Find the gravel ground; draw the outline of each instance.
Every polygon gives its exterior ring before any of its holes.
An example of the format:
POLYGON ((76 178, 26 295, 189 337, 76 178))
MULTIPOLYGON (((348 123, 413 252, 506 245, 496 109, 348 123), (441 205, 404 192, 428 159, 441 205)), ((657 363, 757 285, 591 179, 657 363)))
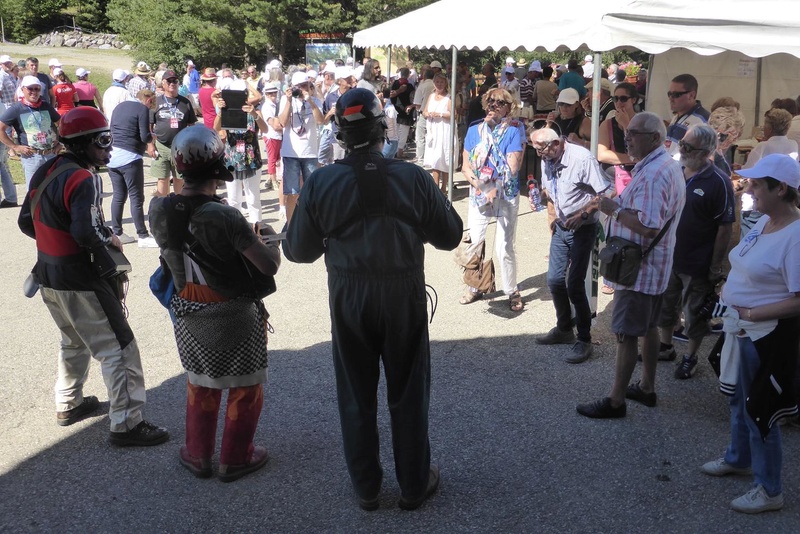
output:
MULTIPOLYGON (((298 265, 284 262, 277 277, 278 292, 265 300, 276 332, 270 338, 270 373, 257 441, 270 449, 272 460, 265 469, 233 484, 192 478, 176 461, 184 436, 185 383, 167 313, 148 292, 147 280, 157 265, 158 251, 129 245, 125 250, 134 267, 126 303, 141 350, 148 390, 147 418, 172 430, 171 442, 151 449, 116 449, 107 444, 108 420, 103 414, 66 428, 55 426, 52 392, 59 335, 40 298, 25 299, 20 288, 35 258, 34 243, 16 229, 17 210, 0 210, 0 224, 6 236, 0 264, 1 323, 5 325, 0 362, 0 531, 9 532, 570 532, 776 532, 797 532, 800 518, 800 470, 797 465, 800 431, 785 430, 784 511, 756 517, 742 516, 728 509, 728 502, 748 490, 749 478, 714 479, 700 474, 699 465, 720 455, 727 442, 729 409, 705 360, 694 379, 679 382, 672 378, 673 364, 659 363, 659 406, 654 409, 631 403, 625 420, 595 421, 577 416, 574 405, 606 395, 611 385, 615 346, 608 330, 611 298, 601 294, 595 330, 595 357, 576 367, 563 362, 563 347, 537 347, 532 339, 554 325, 554 314, 545 282, 548 236, 545 213, 533 213, 521 204, 517 243, 519 279, 526 308, 520 315, 510 312, 504 295, 461 307, 457 301, 463 287, 451 253, 428 249, 426 278, 438 295, 438 307, 430 329, 432 352, 432 392, 430 422, 433 458, 442 468, 440 493, 415 513, 398 510, 399 489, 393 476, 390 434, 385 402, 379 408, 385 477, 379 512, 359 511, 344 466, 333 379, 324 264, 298 265)), ((98 365, 93 364, 85 391, 107 400, 98 365)), ((276 194, 264 192, 266 220, 278 226, 276 194)), ((453 205, 465 217, 467 204, 463 184, 453 205)), ((713 345, 708 337, 703 353, 713 345)), ((125 229, 134 232, 129 218, 125 229)))

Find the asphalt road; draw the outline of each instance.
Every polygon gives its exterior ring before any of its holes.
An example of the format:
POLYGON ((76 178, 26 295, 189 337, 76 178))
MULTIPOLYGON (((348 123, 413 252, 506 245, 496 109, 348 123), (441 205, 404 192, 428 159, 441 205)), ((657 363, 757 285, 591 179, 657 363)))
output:
MULTIPOLYGON (((625 420, 597 421, 577 416, 574 405, 606 395, 613 376, 614 341, 608 331, 610 297, 601 295, 595 330, 595 357, 580 366, 563 363, 562 347, 537 347, 532 340, 554 325, 554 314, 545 282, 548 236, 545 213, 531 213, 522 202, 517 241, 519 279, 526 308, 520 315, 510 312, 504 295, 462 307, 457 301, 463 288, 451 253, 428 249, 426 275, 438 295, 438 307, 430 329, 432 350, 431 441, 434 461, 441 466, 442 482, 439 493, 415 513, 399 511, 386 405, 379 410, 385 480, 379 510, 370 514, 359 510, 344 467, 332 368, 325 268, 322 261, 307 266, 284 262, 277 277, 278 292, 265 300, 275 332, 270 338, 270 372, 257 442, 269 448, 272 459, 265 469, 231 484, 193 478, 178 462, 178 450, 184 439, 185 383, 167 313, 148 291, 147 280, 157 265, 158 250, 125 248, 134 266, 126 303, 141 350, 148 390, 147 418, 170 429, 172 441, 154 448, 118 449, 107 444, 108 420, 102 414, 65 429, 55 425, 53 395, 59 335, 40 298, 25 299, 20 287, 35 258, 34 243, 16 229, 17 209, 0 209, 0 226, 4 233, 0 280, 2 339, 0 346, 0 532, 416 532, 701 533, 732 532, 787 533, 800 531, 800 431, 788 428, 784 434, 784 510, 751 518, 731 511, 727 503, 750 488, 748 477, 717 479, 702 475, 699 465, 720 455, 728 440, 728 400, 717 391, 715 377, 705 360, 693 379, 679 382, 672 377, 673 364, 659 363, 657 409, 630 403, 625 420)), ((107 400, 98 365, 94 364, 85 391, 107 400)), ((274 192, 265 192, 266 221, 277 223, 277 203, 274 192)), ((465 216, 464 186, 454 207, 465 216)))

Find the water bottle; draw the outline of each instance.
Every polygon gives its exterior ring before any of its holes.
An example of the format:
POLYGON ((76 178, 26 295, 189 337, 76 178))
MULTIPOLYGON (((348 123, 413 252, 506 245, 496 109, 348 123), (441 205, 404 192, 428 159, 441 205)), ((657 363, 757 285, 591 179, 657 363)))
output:
POLYGON ((545 209, 541 202, 541 196, 539 188, 532 174, 529 174, 527 183, 529 190, 529 196, 531 203, 533 207, 533 211, 537 212, 545 209))

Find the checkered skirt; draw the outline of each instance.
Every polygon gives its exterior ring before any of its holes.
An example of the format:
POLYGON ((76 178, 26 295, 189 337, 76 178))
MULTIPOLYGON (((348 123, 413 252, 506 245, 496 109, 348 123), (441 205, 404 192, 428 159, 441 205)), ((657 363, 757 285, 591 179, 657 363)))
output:
POLYGON ((191 373, 206 376, 213 380, 224 378, 230 383, 231 378, 249 376, 267 368, 266 309, 261 301, 243 297, 223 302, 204 303, 187 300, 175 294, 170 303, 176 317, 175 333, 179 356, 184 369, 191 373))

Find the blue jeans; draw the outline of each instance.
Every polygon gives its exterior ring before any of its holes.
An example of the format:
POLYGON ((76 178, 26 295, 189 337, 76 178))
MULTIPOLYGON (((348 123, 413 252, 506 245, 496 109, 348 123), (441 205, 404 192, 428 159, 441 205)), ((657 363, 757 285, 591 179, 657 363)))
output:
POLYGON ((26 185, 26 190, 29 190, 30 183, 31 179, 36 171, 41 165, 55 157, 55 154, 42 155, 40 154, 34 154, 28 157, 20 157, 25 177, 26 185))
POLYGON ((753 379, 760 366, 760 360, 754 344, 749 337, 738 338, 741 359, 738 380, 734 394, 730 401, 731 415, 731 441, 725 453, 725 461, 735 467, 752 467, 755 483, 763 486, 769 496, 775 496, 782 493, 781 479, 782 457, 781 435, 779 425, 775 425, 771 428, 766 441, 762 441, 760 431, 746 411, 746 402, 753 379))
POLYGON ((572 322, 572 310, 570 304, 575 307, 575 320, 578 341, 591 342, 591 310, 585 288, 585 280, 597 232, 597 224, 586 224, 573 231, 568 230, 557 223, 551 240, 549 256, 549 266, 547 276, 547 283, 552 296, 556 314, 558 328, 563 331, 570 330, 572 322))
POLYGON ((299 195, 302 183, 309 179, 312 172, 318 168, 318 163, 316 158, 303 158, 283 157, 283 193, 286 195, 299 195))
POLYGON ((7 201, 16 203, 18 201, 17 192, 8 165, 8 148, 4 145, 0 143, 0 179, 2 186, 3 195, 7 201))

